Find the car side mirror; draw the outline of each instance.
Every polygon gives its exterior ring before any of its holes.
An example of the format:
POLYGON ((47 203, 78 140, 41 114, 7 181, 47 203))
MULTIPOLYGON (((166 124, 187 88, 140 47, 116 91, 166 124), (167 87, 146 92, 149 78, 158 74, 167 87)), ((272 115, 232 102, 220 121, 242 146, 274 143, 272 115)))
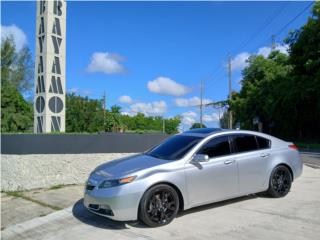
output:
POLYGON ((205 154, 195 154, 192 159, 192 162, 208 162, 209 160, 209 156, 205 154))

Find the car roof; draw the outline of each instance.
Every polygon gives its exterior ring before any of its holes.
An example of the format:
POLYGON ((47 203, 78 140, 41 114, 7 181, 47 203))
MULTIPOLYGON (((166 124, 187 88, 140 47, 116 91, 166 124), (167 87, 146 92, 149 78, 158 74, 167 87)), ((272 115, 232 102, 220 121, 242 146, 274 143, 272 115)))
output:
POLYGON ((183 132, 186 133, 193 133, 206 134, 210 134, 215 132, 219 132, 223 130, 224 129, 218 128, 194 128, 196 129, 192 129, 188 131, 183 132))
POLYGON ((194 129, 181 133, 181 135, 190 136, 195 136, 205 138, 212 135, 220 135, 220 133, 237 134, 249 134, 259 136, 270 139, 275 140, 281 140, 267 134, 266 134, 259 132, 252 131, 246 130, 225 129, 219 128, 197 128, 199 129, 194 129))
POLYGON ((195 128, 197 129, 192 129, 181 133, 181 135, 194 136, 202 137, 204 138, 218 132, 226 131, 225 129, 219 128, 195 128))

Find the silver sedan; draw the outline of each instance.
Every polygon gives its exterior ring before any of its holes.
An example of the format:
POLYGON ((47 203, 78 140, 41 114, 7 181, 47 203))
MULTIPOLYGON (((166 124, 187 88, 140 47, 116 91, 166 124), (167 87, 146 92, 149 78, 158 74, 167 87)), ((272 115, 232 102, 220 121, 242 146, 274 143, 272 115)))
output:
POLYGON ((189 131, 172 136, 159 145, 153 148, 145 153, 107 162, 99 166, 91 173, 87 182, 84 197, 84 204, 86 208, 95 213, 119 221, 140 220, 149 226, 154 227, 170 223, 175 217, 179 211, 210 203, 255 193, 264 192, 273 197, 283 197, 289 192, 292 181, 301 175, 303 165, 297 147, 293 144, 265 134, 250 131, 203 128, 189 131))

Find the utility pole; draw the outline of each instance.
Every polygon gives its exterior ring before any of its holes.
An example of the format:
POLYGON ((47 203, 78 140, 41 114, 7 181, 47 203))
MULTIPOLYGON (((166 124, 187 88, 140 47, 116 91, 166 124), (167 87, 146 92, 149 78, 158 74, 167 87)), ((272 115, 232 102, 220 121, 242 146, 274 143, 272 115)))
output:
POLYGON ((104 130, 105 132, 106 122, 105 118, 106 108, 106 93, 104 89, 103 98, 103 122, 104 130))
POLYGON ((273 52, 276 48, 275 36, 274 33, 271 37, 271 49, 273 52))
POLYGON ((162 132, 165 133, 165 118, 163 116, 162 121, 163 124, 162 125, 162 132))
POLYGON ((203 80, 201 80, 200 91, 200 125, 202 129, 203 126, 203 80))
POLYGON ((232 129, 232 123, 233 121, 232 116, 232 112, 230 108, 230 104, 232 92, 232 83, 231 68, 232 70, 231 65, 231 57, 229 54, 228 63, 228 70, 229 86, 229 129, 232 129))

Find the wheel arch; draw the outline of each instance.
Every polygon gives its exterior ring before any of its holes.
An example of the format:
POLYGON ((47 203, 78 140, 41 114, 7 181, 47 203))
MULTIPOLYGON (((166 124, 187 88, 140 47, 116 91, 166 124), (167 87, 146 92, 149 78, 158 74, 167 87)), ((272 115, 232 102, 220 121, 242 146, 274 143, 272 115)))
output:
POLYGON ((288 169, 290 173, 292 182, 294 181, 294 176, 292 168, 287 164, 285 163, 280 163, 276 165, 273 169, 274 169, 279 166, 283 166, 287 168, 288 168, 288 169))
MULTIPOLYGON (((161 182, 157 182, 149 186, 144 192, 142 196, 151 188, 155 186, 160 185, 162 184, 167 185, 171 187, 177 192, 179 200, 179 211, 183 210, 184 208, 184 198, 180 189, 174 184, 170 182, 166 181, 159 181, 161 182)), ((142 198, 143 197, 141 197, 140 202, 142 198)), ((140 203, 139 206, 140 208, 140 203)))

